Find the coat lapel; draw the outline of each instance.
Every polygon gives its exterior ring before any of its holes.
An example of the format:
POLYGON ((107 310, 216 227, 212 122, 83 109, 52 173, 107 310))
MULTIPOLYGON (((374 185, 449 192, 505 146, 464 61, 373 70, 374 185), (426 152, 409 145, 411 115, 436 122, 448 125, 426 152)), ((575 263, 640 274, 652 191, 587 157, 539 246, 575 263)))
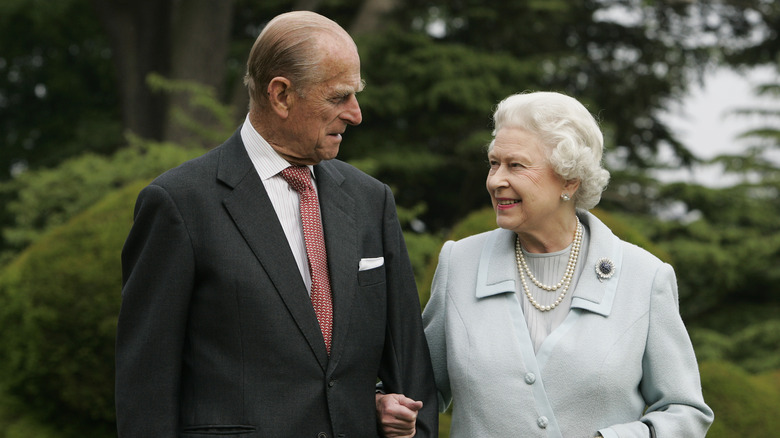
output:
POLYGON ((354 295, 357 289, 356 273, 359 259, 357 239, 357 225, 355 219, 355 200, 340 187, 346 178, 330 163, 325 161, 315 166, 315 172, 321 210, 333 299, 334 322, 330 361, 332 368, 336 365, 346 342, 354 295))
POLYGON ((304 285, 280 223, 262 182, 256 172, 237 133, 221 149, 217 179, 234 189, 223 201, 224 206, 279 293, 290 313, 312 349, 323 370, 327 369, 328 358, 319 326, 311 302, 304 285))
POLYGON ((516 268, 514 250, 515 233, 504 229, 496 229, 489 234, 480 256, 477 278, 476 297, 481 298, 503 293, 516 293, 516 268))
MULTIPOLYGON (((585 267, 576 285, 571 307, 587 310, 607 317, 611 311, 621 271, 622 251, 619 239, 600 221, 589 212, 578 211, 579 218, 590 231, 590 242, 587 259, 583 261, 585 267), (607 258, 614 263, 615 271, 611 278, 600 280, 595 271, 596 263, 602 258, 607 258)), ((503 293, 514 293, 519 291, 516 284, 516 269, 514 250, 514 232, 497 228, 489 236, 482 251, 477 276, 477 299, 503 293)))
POLYGON ((619 240, 603 223, 590 213, 584 212, 578 212, 581 222, 590 229, 590 243, 583 271, 575 287, 575 292, 572 298, 571 307, 587 310, 607 317, 611 312, 621 272, 622 256, 622 248, 619 240), (614 264, 614 272, 610 279, 600 279, 596 272, 596 266, 601 258, 609 259, 614 264))

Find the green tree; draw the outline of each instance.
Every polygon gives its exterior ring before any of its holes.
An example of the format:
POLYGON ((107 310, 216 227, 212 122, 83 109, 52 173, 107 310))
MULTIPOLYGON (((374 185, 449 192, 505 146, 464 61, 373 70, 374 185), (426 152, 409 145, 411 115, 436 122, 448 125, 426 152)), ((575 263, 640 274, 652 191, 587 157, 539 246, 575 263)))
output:
MULTIPOLYGON (((478 0, 450 1, 400 0, 392 11, 383 30, 359 39, 368 87, 360 97, 365 116, 362 126, 349 134, 341 155, 350 160, 372 160, 374 174, 398 188, 399 204, 406 206, 422 203, 428 207, 421 218, 432 230, 446 229, 469 212, 486 204, 483 150, 492 127, 488 118, 496 102, 509 94, 526 90, 559 90, 577 97, 602 119, 611 163, 633 171, 658 165, 655 154, 663 144, 670 146, 683 166, 696 161, 657 115, 669 102, 681 98, 691 80, 704 72, 706 64, 725 60, 725 53, 735 53, 759 45, 773 51, 771 44, 749 42, 758 34, 772 39, 779 11, 761 1, 674 2, 656 1, 544 1, 516 0, 487 5, 478 0)), ((621 208, 626 196, 605 196, 605 207, 621 208)), ((775 61, 770 55, 760 62, 775 61)))
MULTIPOLYGON (((0 69, 15 79, 0 83, 0 108, 10 116, 2 132, 13 147, 1 147, 0 168, 9 173, 12 164, 35 166, 57 162, 92 144, 106 152, 120 146, 118 123, 147 139, 181 141, 186 133, 170 123, 170 105, 197 118, 204 114, 184 101, 147 90, 143 79, 153 71, 173 79, 195 80, 215 88, 219 100, 236 105, 236 125, 246 109, 246 94, 241 84, 246 56, 258 31, 271 16, 296 8, 314 9, 336 19, 359 38, 369 89, 360 97, 365 109, 364 125, 348 135, 342 156, 350 160, 377 155, 372 170, 398 188, 400 204, 409 208, 423 202, 427 207, 422 218, 433 229, 451 226, 459 217, 483 203, 480 146, 488 139, 490 111, 500 97, 527 89, 554 89, 576 95, 605 120, 608 142, 616 157, 641 166, 654 165, 653 154, 661 143, 669 143, 685 164, 694 159, 655 115, 669 100, 679 99, 706 61, 758 64, 775 61, 778 7, 767 0, 721 0, 710 2, 684 2, 617 0, 538 1, 514 0, 488 6, 478 0, 450 1, 391 0, 225 1, 130 1, 66 0, 40 8, 41 0, 9 0, 2 5, 0 41, 8 51, 0 60, 0 69), (68 108, 67 117, 54 114, 45 121, 73 120, 44 131, 38 116, 43 108, 68 108), (456 195, 421 190, 418 181, 451 188, 456 195), (73 108, 72 101, 95 102, 94 106, 73 108), (41 89, 48 90, 44 98, 32 97, 41 89), (77 74, 69 75, 73 65, 81 66, 77 74), (74 137, 73 148, 61 146, 74 137)), ((213 143, 191 137, 209 148, 213 143)), ((0 222, 9 215, 0 211, 0 222)))
POLYGON ((756 376, 749 375, 737 367, 724 362, 705 362, 700 365, 703 390, 705 399, 715 413, 715 420, 707 436, 711 438, 723 438, 738 435, 747 435, 759 437, 773 437, 780 426, 780 419, 772 409, 780 403, 780 371, 775 371, 756 376))
POLYGON ((59 426, 61 437, 109 437, 114 432, 113 378, 114 339, 121 287, 120 250, 132 223, 132 209, 135 196, 145 183, 137 183, 115 192, 64 225, 53 229, 0 272, 0 356, 0 389, 22 403, 25 412, 32 413, 43 422, 59 426))
MULTIPOLYGON (((86 152, 104 153, 114 150, 121 142, 122 128, 118 115, 118 97, 115 92, 108 42, 88 4, 79 0, 65 0, 54 2, 35 0, 7 0, 0 3, 0 135, 0 181, 8 180, 12 174, 21 172, 25 169, 54 165, 67 157, 86 152)), ((5 203, 5 198, 0 198, 0 204, 5 203)))
MULTIPOLYGON (((7 182, 0 182, 0 197, 7 196, 10 200, 5 207, 11 218, 6 225, 0 228, 6 246, 0 248, 0 265, 31 243, 50 228, 63 224, 75 215, 85 210, 111 191, 142 178, 152 178, 177 165, 204 152, 199 142, 182 145, 174 143, 149 141, 128 133, 128 145, 111 155, 102 155, 87 153, 66 160, 54 167, 28 171, 7 182)), ((150 88, 154 91, 176 96, 178 100, 187 102, 190 108, 196 108, 209 114, 211 125, 203 126, 198 122, 204 117, 193 118, 188 111, 172 111, 172 122, 176 123, 177 129, 191 133, 205 140, 218 144, 229 136, 234 130, 232 109, 218 100, 213 89, 196 82, 186 81, 173 81, 157 75, 149 75, 148 80, 150 88)))

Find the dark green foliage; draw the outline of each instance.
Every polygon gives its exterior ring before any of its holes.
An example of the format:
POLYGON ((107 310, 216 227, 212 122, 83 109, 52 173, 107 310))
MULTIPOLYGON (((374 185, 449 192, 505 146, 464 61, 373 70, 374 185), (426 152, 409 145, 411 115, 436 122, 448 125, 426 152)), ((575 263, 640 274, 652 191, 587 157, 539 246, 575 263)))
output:
MULTIPOLYGON (((775 318, 753 323, 732 334, 728 334, 710 329, 700 328, 691 330, 691 337, 697 352, 697 356, 700 361, 726 361, 738 365, 749 373, 760 373, 780 369, 780 318, 775 318)), ((775 308, 775 313, 779 309, 775 308)))
POLYGON ((54 229, 38 240, 0 274, 0 342, 0 385, 7 392, 49 423, 61 425, 70 437, 106 436, 113 428, 113 362, 115 327, 120 303, 121 283, 120 250, 132 223, 132 213, 135 197, 145 183, 134 184, 107 197, 63 226, 54 229))
MULTIPOLYGON (((16 409, 9 407, 7 403, 0 402, 0 437, 5 438, 61 438, 62 436, 60 428, 41 422, 40 419, 28 413, 22 414, 16 409)), ((106 438, 110 435, 105 435, 106 438)))
POLYGON ((691 223, 658 223, 651 237, 672 256, 674 267, 681 272, 679 281, 681 301, 687 303, 683 310, 687 314, 692 316, 711 311, 728 303, 778 303, 777 285, 780 280, 780 236, 777 232, 780 214, 780 201, 777 195, 779 187, 767 181, 762 185, 741 185, 720 189, 713 189, 692 185, 677 184, 669 186, 663 195, 683 202, 687 209, 697 214, 699 219, 691 223))
POLYGON ((428 278, 428 272, 432 264, 438 260, 438 254, 442 244, 442 240, 434 235, 423 233, 404 232, 404 238, 406 243, 415 277, 417 287, 421 300, 421 306, 424 306, 429 294, 430 283, 425 284, 425 279, 428 278))
POLYGON ((428 207, 421 218, 429 228, 436 230, 449 226, 472 210, 484 206, 489 199, 483 187, 487 168, 484 148, 490 139, 491 126, 489 118, 493 108, 504 96, 527 88, 539 65, 529 60, 520 60, 505 54, 485 54, 464 45, 440 43, 427 36, 390 30, 386 33, 357 38, 363 65, 372 66, 363 70, 367 87, 359 96, 364 117, 361 126, 347 130, 340 157, 350 161, 356 160, 360 166, 396 188, 399 205, 408 206, 422 203, 428 207))
POLYGON ((8 180, 13 166, 34 168, 53 165, 67 158, 87 151, 103 153, 111 152, 122 144, 122 129, 108 43, 88 2, 81 0, 59 0, 55 2, 38 0, 4 0, 0 5, 0 149, 0 181, 8 180))
POLYGON ((780 404, 780 371, 776 370, 765 374, 754 376, 750 375, 740 368, 727 362, 702 362, 700 366, 705 400, 715 413, 715 420, 707 436, 709 438, 723 438, 741 435, 756 437, 775 437, 780 427, 780 418, 775 411, 780 404))
POLYGON ((55 168, 26 172, 10 182, 0 183, 0 191, 14 194, 15 199, 5 207, 14 217, 13 223, 2 229, 2 235, 8 246, 4 254, 0 251, 0 263, 34 241, 44 232, 52 227, 63 224, 76 214, 86 209, 108 193, 130 182, 143 178, 151 178, 201 153, 201 150, 193 150, 170 144, 148 142, 131 137, 131 145, 110 156, 103 156, 88 153, 65 161, 55 168))
POLYGON ((686 75, 702 60, 709 56, 707 51, 696 45, 669 45, 668 41, 687 37, 700 31, 683 19, 692 12, 685 8, 676 8, 665 2, 635 2, 624 17, 613 13, 622 2, 572 1, 540 1, 516 0, 487 4, 479 0, 454 1, 407 1, 408 7, 397 9, 398 20, 407 25, 407 29, 419 32, 432 25, 441 29, 439 41, 464 45, 483 55, 506 54, 535 67, 531 77, 517 77, 512 84, 515 90, 538 89, 567 92, 588 104, 592 111, 601 115, 614 128, 615 144, 624 147, 632 161, 648 164, 646 151, 656 151, 659 141, 668 141, 685 162, 692 158, 656 115, 654 110, 662 107, 664 98, 675 98, 687 81, 686 75))
POLYGON ((186 101, 189 109, 202 113, 203 119, 194 117, 192 113, 176 107, 170 109, 169 124, 182 129, 180 138, 176 143, 191 149, 202 148, 210 149, 222 143, 233 133, 237 126, 237 122, 234 109, 219 100, 216 92, 213 88, 193 81, 179 80, 172 80, 156 73, 152 73, 147 76, 146 81, 150 89, 155 92, 173 96, 182 96, 186 101), (207 119, 212 123, 205 123, 207 119))

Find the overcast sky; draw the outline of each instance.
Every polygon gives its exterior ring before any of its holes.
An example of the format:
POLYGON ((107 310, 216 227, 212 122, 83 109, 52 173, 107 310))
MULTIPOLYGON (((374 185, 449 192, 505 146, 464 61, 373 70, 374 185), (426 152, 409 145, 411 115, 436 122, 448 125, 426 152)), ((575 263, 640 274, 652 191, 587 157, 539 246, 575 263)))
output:
MULTIPOLYGON (((694 86, 681 107, 670 108, 664 118, 675 131, 682 142, 698 157, 706 159, 725 153, 739 153, 747 147, 745 141, 735 139, 739 134, 757 125, 759 120, 750 117, 729 115, 731 111, 740 108, 769 107, 774 103, 770 100, 757 98, 752 91, 756 85, 769 82, 780 82, 778 74, 768 67, 743 73, 738 73, 723 68, 706 77, 703 87, 694 86)), ((663 177, 702 183, 717 186, 728 183, 726 180, 719 180, 717 171, 710 169, 697 171, 692 175, 688 172, 666 172, 663 177)))

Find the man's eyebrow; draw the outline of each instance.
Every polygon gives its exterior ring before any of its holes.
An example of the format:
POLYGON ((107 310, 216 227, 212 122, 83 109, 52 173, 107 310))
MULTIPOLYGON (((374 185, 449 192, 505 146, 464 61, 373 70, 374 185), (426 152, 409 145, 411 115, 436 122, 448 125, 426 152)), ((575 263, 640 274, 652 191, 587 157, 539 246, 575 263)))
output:
POLYGON ((352 94, 356 94, 364 90, 365 86, 365 81, 362 79, 357 89, 351 86, 345 86, 334 89, 334 95, 341 97, 345 97, 352 94))

